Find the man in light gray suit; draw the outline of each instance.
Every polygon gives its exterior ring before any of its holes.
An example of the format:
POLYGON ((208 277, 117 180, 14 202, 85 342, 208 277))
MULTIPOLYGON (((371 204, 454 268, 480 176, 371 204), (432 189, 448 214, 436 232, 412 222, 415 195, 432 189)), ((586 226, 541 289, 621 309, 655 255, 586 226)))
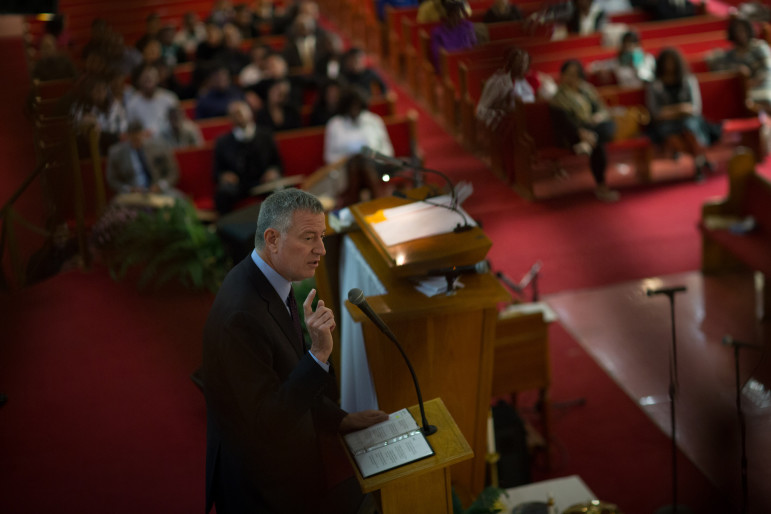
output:
POLYGON ((112 146, 108 152, 107 181, 110 187, 117 193, 144 192, 178 195, 177 191, 173 189, 179 177, 178 165, 169 146, 161 141, 150 138, 140 122, 134 121, 129 124, 127 132, 127 139, 112 146))

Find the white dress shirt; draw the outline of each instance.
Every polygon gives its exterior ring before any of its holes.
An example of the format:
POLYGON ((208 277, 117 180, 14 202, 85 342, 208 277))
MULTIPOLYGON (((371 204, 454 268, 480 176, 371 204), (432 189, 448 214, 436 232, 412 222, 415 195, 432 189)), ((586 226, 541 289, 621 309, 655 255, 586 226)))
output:
POLYGON ((145 97, 141 92, 137 91, 127 100, 126 111, 129 122, 136 120, 141 121, 145 129, 151 132, 153 136, 158 136, 168 127, 168 112, 170 108, 178 106, 179 102, 177 95, 172 92, 158 87, 151 98, 145 97))

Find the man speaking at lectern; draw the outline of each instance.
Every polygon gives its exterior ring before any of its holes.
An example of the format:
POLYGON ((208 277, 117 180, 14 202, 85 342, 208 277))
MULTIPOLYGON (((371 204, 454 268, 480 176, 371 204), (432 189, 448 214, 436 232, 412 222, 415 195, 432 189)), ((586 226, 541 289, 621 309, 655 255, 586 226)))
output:
POLYGON ((347 414, 331 398, 335 397, 335 384, 328 362, 333 346, 334 314, 320 299, 314 312, 311 305, 316 292, 312 290, 302 305, 311 341, 310 349, 306 349, 291 282, 312 278, 324 252, 325 218, 321 204, 314 196, 294 188, 271 194, 260 207, 255 238, 255 251, 232 269, 222 284, 209 314, 204 331, 203 358, 203 378, 207 409, 206 512, 215 504, 218 514, 241 513, 355 513, 362 496, 353 477, 331 491, 327 483, 319 446, 319 440, 337 441, 320 435, 356 430, 387 419, 387 415, 379 410, 347 414))

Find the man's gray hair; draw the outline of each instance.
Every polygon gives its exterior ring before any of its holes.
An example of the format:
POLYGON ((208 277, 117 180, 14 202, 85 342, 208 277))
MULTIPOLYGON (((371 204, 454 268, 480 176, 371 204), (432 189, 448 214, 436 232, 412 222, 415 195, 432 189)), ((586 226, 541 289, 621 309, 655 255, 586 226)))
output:
POLYGON ((294 211, 305 211, 315 214, 323 213, 324 209, 321 203, 313 194, 297 189, 292 188, 279 191, 270 195, 260 206, 255 237, 255 248, 260 252, 265 246, 264 233, 269 228, 275 229, 284 235, 290 227, 294 211))

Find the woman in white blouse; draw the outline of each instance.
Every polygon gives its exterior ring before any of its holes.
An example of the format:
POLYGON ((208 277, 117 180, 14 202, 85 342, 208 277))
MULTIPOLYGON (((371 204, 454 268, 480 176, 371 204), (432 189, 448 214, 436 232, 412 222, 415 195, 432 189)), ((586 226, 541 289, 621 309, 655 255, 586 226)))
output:
POLYGON ((365 94, 358 87, 346 87, 341 94, 338 113, 327 122, 325 130, 325 143, 324 154, 325 162, 329 164, 345 161, 344 185, 338 195, 337 203, 340 207, 386 195, 386 189, 372 163, 358 153, 366 146, 381 154, 393 156, 394 150, 384 123, 381 117, 369 111, 365 94))
POLYGON ((365 94, 355 87, 345 88, 341 95, 338 114, 332 117, 326 124, 324 154, 325 162, 329 164, 357 154, 366 146, 378 152, 388 156, 393 156, 394 150, 384 123, 381 117, 369 111, 365 94))

